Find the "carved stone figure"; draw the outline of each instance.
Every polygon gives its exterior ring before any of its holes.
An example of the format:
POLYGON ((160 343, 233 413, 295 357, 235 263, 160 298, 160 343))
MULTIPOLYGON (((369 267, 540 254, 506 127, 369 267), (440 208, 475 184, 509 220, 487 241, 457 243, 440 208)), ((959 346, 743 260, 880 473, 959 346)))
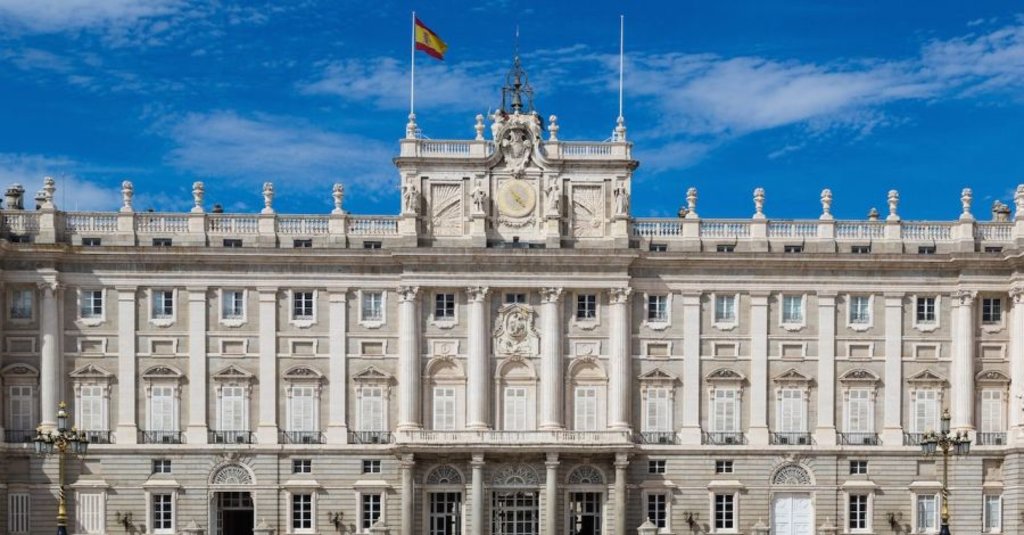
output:
POLYGON ((203 207, 202 207, 205 189, 204 182, 198 181, 193 184, 192 192, 194 201, 194 205, 192 209, 192 213, 203 213, 203 207))
POLYGON ((334 202, 334 208, 331 213, 338 214, 344 214, 345 212, 343 208, 344 192, 344 186, 340 183, 334 183, 332 191, 332 195, 334 202))
POLYGON ((418 192, 415 186, 410 183, 403 186, 403 213, 415 215, 418 214, 418 192))
POLYGON ((132 201, 134 189, 131 182, 126 180, 122 182, 122 186, 121 190, 122 196, 122 203, 121 212, 133 212, 132 201))
POLYGON ((473 205, 473 215, 483 215, 485 211, 486 194, 483 190, 481 181, 477 180, 471 193, 471 198, 473 205))
POLYGON ((822 190, 821 195, 822 213, 819 219, 826 220, 831 220, 833 217, 831 213, 831 207, 833 198, 832 193, 830 189, 827 188, 822 190))
POLYGON ((624 181, 619 181, 614 190, 614 197, 615 202, 614 215, 619 216, 625 216, 628 214, 629 204, 629 194, 624 181))
POLYGON ((274 212, 272 206, 274 195, 274 188, 273 183, 269 182, 264 182, 262 192, 264 199, 264 203, 265 205, 261 212, 261 213, 266 214, 273 214, 274 212))
POLYGON ((561 198, 561 188, 557 177, 553 176, 549 178, 548 183, 545 189, 546 203, 546 208, 545 212, 547 216, 560 216, 561 214, 560 204, 561 198))

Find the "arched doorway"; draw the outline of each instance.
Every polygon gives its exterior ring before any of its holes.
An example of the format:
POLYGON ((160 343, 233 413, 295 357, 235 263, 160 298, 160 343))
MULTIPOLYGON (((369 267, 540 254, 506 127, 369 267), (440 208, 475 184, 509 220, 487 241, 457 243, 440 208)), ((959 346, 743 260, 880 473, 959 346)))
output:
POLYGON ((255 523, 255 514, 252 493, 245 488, 253 486, 253 477, 248 469, 238 464, 228 464, 216 470, 211 480, 211 526, 210 535, 253 535, 255 523))
POLYGON ((506 535, 535 535, 539 533, 539 494, 540 478, 533 468, 523 463, 502 467, 496 473, 492 483, 491 511, 492 519, 492 533, 506 535))
POLYGON ((773 486, 771 505, 771 534, 776 535, 814 535, 814 510, 811 489, 800 488, 814 485, 809 472, 804 468, 796 464, 789 464, 781 467, 774 473, 771 482, 773 486))
POLYGON ((606 485, 604 476, 599 469, 590 465, 581 465, 570 472, 567 480, 568 488, 568 534, 573 535, 603 535, 603 517, 606 485))
POLYGON ((428 508, 427 515, 428 535, 461 535, 463 531, 463 497, 464 481, 460 471, 449 465, 441 465, 430 471, 425 480, 428 508))

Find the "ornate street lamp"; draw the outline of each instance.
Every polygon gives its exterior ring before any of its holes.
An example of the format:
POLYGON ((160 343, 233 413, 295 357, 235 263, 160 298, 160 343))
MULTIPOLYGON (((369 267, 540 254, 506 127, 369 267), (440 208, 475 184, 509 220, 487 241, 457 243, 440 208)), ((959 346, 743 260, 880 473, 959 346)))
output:
POLYGON ((931 432, 926 434, 920 444, 922 451, 925 455, 935 454, 937 450, 941 450, 943 457, 943 473, 941 493, 942 497, 941 516, 941 524, 939 535, 952 535, 949 528, 948 487, 948 466, 950 454, 957 455, 967 455, 970 450, 971 441, 966 432, 950 433, 950 417, 948 409, 945 409, 941 418, 940 433, 931 432))
POLYGON ((84 455, 88 447, 88 440, 85 434, 78 431, 74 428, 68 428, 69 417, 66 403, 62 401, 57 412, 57 429, 44 434, 41 428, 37 428, 37 433, 33 440, 35 452, 41 456, 56 454, 58 458, 58 484, 57 535, 67 535, 67 517, 65 487, 65 457, 69 455, 84 455))

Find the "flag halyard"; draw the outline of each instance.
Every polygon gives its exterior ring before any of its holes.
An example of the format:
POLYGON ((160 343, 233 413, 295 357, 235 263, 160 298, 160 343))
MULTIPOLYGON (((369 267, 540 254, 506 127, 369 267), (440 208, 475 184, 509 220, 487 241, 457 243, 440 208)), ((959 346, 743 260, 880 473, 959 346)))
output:
POLYGON ((415 20, 415 48, 438 60, 444 60, 444 55, 448 46, 440 37, 425 25, 417 17, 415 20))

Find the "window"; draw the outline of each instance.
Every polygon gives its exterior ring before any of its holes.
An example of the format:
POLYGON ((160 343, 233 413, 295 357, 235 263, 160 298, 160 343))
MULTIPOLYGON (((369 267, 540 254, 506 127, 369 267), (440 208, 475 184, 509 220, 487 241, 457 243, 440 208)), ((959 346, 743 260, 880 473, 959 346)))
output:
POLYGON ((8 239, 10 243, 31 243, 31 236, 26 235, 10 234, 8 239))
POLYGON ((152 319, 174 319, 174 291, 169 289, 158 289, 152 291, 152 319))
POLYGON ((715 389, 712 401, 712 432, 722 432, 733 433, 739 431, 739 392, 735 389, 715 389))
POLYGON ((102 289, 90 289, 86 290, 82 290, 80 296, 80 317, 84 319, 97 319, 103 317, 103 299, 104 293, 102 289))
POLYGON ((151 531, 155 534, 174 534, 173 517, 173 495, 165 493, 151 494, 151 531))
POLYGON ((647 295, 647 320, 650 322, 668 322, 668 299, 666 295, 647 295))
POLYGON ((317 395, 315 386, 303 386, 295 385, 290 388, 291 392, 288 401, 288 430, 294 432, 313 432, 318 431, 316 413, 317 395))
POLYGON ((853 254, 871 254, 871 245, 853 245, 850 252, 853 254))
POLYGON ((714 318, 716 323, 732 323, 736 322, 736 295, 716 295, 714 303, 714 318))
POLYGON ((662 244, 651 243, 649 246, 649 252, 667 252, 667 244, 662 244))
POLYGON ((733 473, 734 469, 734 465, 732 460, 715 460, 715 474, 729 474, 733 473))
POLYGON ((995 389, 986 389, 981 391, 981 407, 980 428, 979 432, 984 433, 1002 433, 1005 431, 1003 414, 1003 406, 1002 391, 995 389))
POLYGON ((87 238, 82 238, 82 246, 87 247, 96 247, 101 246, 102 241, 101 238, 89 237, 85 237, 87 238))
POLYGON ((311 320, 315 318, 314 291, 294 291, 292 295, 292 319, 297 320, 311 320))
POLYGON ((804 249, 802 245, 784 245, 784 253, 802 253, 804 249))
POLYGON ((9 318, 13 320, 31 320, 33 317, 33 309, 34 293, 32 289, 20 288, 12 290, 10 305, 9 318))
POLYGON ((358 414, 359 418, 357 430, 362 431, 386 431, 387 427, 385 419, 384 408, 384 393, 382 387, 362 387, 360 390, 358 414))
POLYGON ((433 429, 438 430, 454 430, 456 427, 456 391, 454 387, 447 386, 443 387, 438 386, 433 388, 433 429))
POLYGON ((152 474, 170 474, 172 470, 172 464, 171 460, 167 459, 152 459, 152 474))
POLYGON ((847 392, 848 398, 846 410, 846 433, 874 433, 873 411, 874 412, 872 397, 873 391, 867 388, 854 388, 847 392))
POLYGON ((998 298, 982 298, 982 323, 990 325, 1002 323, 1002 301, 998 298))
POLYGON ((362 473, 367 474, 372 474, 381 473, 381 460, 362 460, 362 473))
POLYGON ((86 431, 107 431, 108 427, 105 406, 105 387, 100 385, 79 385, 78 390, 78 405, 75 414, 79 430, 86 431))
POLYGON ((219 431, 248 431, 247 399, 246 388, 242 386, 220 386, 220 393, 219 431))
POLYGON ((245 294, 244 290, 233 289, 235 290, 223 290, 221 294, 221 319, 228 320, 241 320, 245 318, 245 294))
POLYGON ((647 513, 646 518, 650 520, 660 530, 667 530, 668 526, 668 495, 664 493, 652 493, 647 495, 646 509, 647 513))
POLYGON ((778 431, 782 433, 801 433, 806 432, 807 428, 806 421, 806 404, 804 400, 804 393, 803 389, 793 388, 782 388, 780 394, 779 418, 778 425, 778 431))
POLYGON ((936 254, 936 246, 918 246, 918 255, 932 255, 936 254))
POLYGON ((360 495, 360 520, 361 532, 367 533, 369 529, 379 518, 382 510, 382 495, 378 493, 367 493, 360 495))
POLYGON ((363 241, 363 249, 382 249, 382 242, 378 241, 363 241))
POLYGON ((150 412, 149 431, 173 432, 178 431, 178 421, 176 415, 176 396, 175 387, 164 385, 155 385, 151 387, 150 398, 150 412))
POLYGON ((1003 247, 999 246, 985 246, 984 248, 984 252, 987 253, 1000 253, 1003 251, 1003 247))
POLYGON ((313 528, 313 494, 303 493, 301 494, 292 494, 291 507, 291 524, 292 532, 299 533, 312 532, 313 528))
POLYGON ((913 433, 919 433, 939 431, 939 391, 932 389, 916 390, 913 406, 913 433))
POLYGON ((864 460, 850 460, 849 463, 849 474, 854 475, 866 475, 867 473, 868 461, 864 460))
POLYGON ((361 319, 364 321, 371 321, 378 322, 383 321, 383 292, 379 291, 367 291, 362 293, 361 310, 361 319))
POLYGON ((576 318, 578 320, 595 320, 597 317, 597 296, 592 294, 587 294, 583 295, 577 295, 576 318))
POLYGON ((869 514, 868 509, 869 495, 863 494, 852 494, 848 496, 848 528, 850 532, 865 532, 869 530, 869 514))
POLYGON ((7 530, 9 534, 30 534, 30 493, 12 493, 8 494, 8 515, 7 530))
POLYGON ((917 495, 915 511, 916 513, 916 533, 936 533, 938 524, 938 496, 934 494, 928 495, 917 495))
POLYGON ((312 239, 293 239, 293 248, 312 248, 312 239))
POLYGON ((455 320, 456 315, 455 306, 455 295, 448 293, 435 294, 435 299, 434 320, 447 320, 451 321, 455 320))
POLYGON ((8 391, 8 424, 7 428, 12 431, 27 433, 31 432, 38 424, 34 416, 34 387, 30 385, 11 385, 8 391))
POLYGON ((239 248, 243 247, 243 241, 240 239, 223 239, 223 247, 228 248, 239 248))
POLYGON ((648 460, 648 473, 653 474, 665 474, 667 470, 667 460, 648 460))
POLYGON ((526 295, 522 293, 505 293, 505 304, 524 304, 527 302, 526 295))
POLYGON ((152 245, 155 247, 168 247, 172 246, 172 238, 152 238, 152 245))
POLYGON ((576 386, 574 394, 574 429, 578 431, 596 431, 598 427, 597 416, 598 408, 597 387, 593 386, 576 386))
POLYGON ((297 474, 308 474, 312 472, 312 463, 311 459, 292 459, 292 473, 297 474))
POLYGON ((647 389, 645 397, 646 406, 644 422, 644 431, 649 432, 671 432, 673 428, 671 413, 670 393, 669 388, 653 387, 647 389))
POLYGON ((803 296, 799 295, 782 295, 782 323, 787 324, 802 324, 804 321, 803 296))
POLYGON ((918 297, 916 300, 916 319, 917 323, 927 324, 936 323, 936 297, 918 297))
POLYGON ((871 300, 869 296, 851 296, 849 302, 849 323, 856 325, 865 325, 871 323, 871 300))
POLYGON ((519 386, 509 386, 504 388, 504 425, 502 429, 512 431, 528 430, 527 413, 528 400, 527 397, 527 388, 519 386))
POLYGON ((731 244, 718 244, 716 247, 716 252, 721 253, 735 253, 735 245, 731 244))
POLYGON ((735 521, 735 494, 714 494, 714 527, 715 531, 730 531, 735 530, 736 526, 735 521))
POLYGON ((983 498, 983 533, 1000 533, 1002 530, 1002 499, 1001 495, 985 495, 983 498))
POLYGON ((76 512, 75 516, 76 526, 75 533, 88 535, 105 533, 105 494, 101 492, 81 492, 76 494, 76 512))

